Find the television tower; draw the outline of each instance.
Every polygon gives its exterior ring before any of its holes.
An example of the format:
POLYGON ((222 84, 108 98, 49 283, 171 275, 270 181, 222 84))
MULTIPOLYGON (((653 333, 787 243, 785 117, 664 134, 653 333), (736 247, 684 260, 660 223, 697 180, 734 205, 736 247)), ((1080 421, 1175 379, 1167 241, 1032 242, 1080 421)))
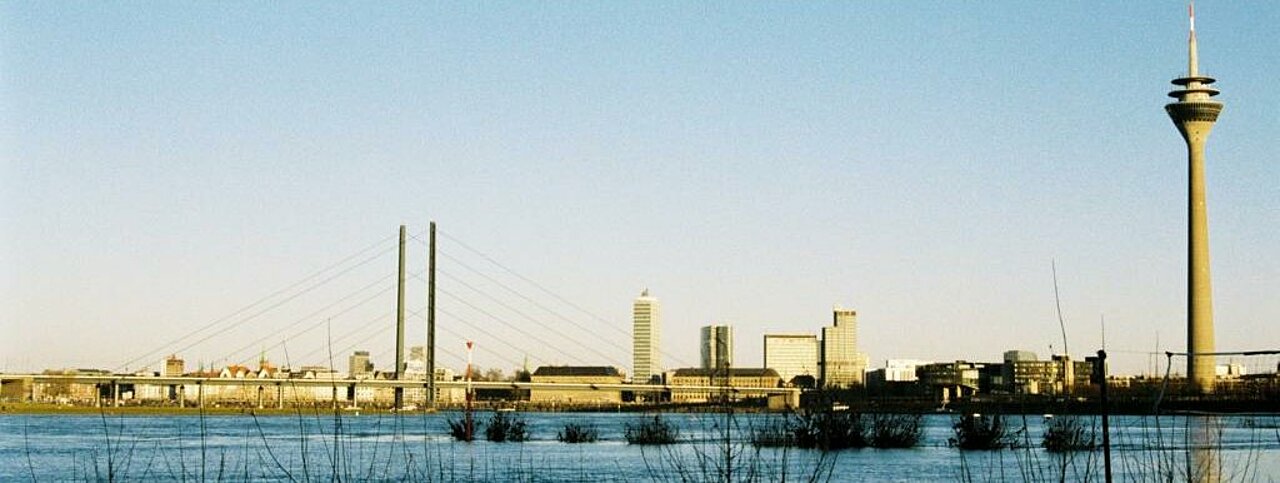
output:
POLYGON ((1189 6, 1190 25, 1188 73, 1186 77, 1176 78, 1171 83, 1180 87, 1167 94, 1177 100, 1164 107, 1186 142, 1189 162, 1189 170, 1188 297, 1187 301, 1188 335, 1187 349, 1188 355, 1187 378, 1192 388, 1201 393, 1210 393, 1214 390, 1215 360, 1211 353, 1215 351, 1207 215, 1204 172, 1204 148, 1206 140, 1223 107, 1222 103, 1210 99, 1220 93, 1210 85, 1216 82, 1214 78, 1201 75, 1198 70, 1198 58, 1194 16, 1194 3, 1189 6))

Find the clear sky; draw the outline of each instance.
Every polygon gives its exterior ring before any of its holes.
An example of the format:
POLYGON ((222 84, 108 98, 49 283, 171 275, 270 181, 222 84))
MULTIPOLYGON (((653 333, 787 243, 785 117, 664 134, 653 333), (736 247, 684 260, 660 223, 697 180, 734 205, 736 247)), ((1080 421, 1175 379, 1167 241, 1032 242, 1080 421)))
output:
MULTIPOLYGON (((372 244, 389 248, 399 223, 418 233, 435 219, 444 234, 441 284, 446 365, 459 364, 461 337, 479 340, 478 364, 509 368, 528 355, 534 363, 611 363, 629 368, 630 301, 646 286, 663 302, 666 366, 697 364, 698 326, 723 322, 735 326, 738 365, 759 364, 765 331, 819 331, 836 303, 859 310, 860 346, 877 366, 887 358, 997 360, 1006 349, 1061 350, 1050 266, 1055 259, 1072 354, 1082 358, 1102 345, 1101 317, 1120 371, 1147 371, 1148 351, 1185 348, 1186 165, 1183 143, 1163 110, 1170 81, 1186 69, 1186 8, 1182 2, 881 2, 509 2, 376 2, 3 2, 0 14, 0 371, 72 366, 113 368, 137 355, 153 368, 166 343, 218 320, 207 339, 181 353, 193 365, 230 363, 240 349, 299 364, 323 361, 326 344, 343 370, 347 345, 371 350, 379 367, 390 366, 392 292, 359 292, 394 273, 393 251, 255 317, 236 311, 372 244), (586 314, 495 267, 454 242, 459 240, 597 317, 586 314), (369 302, 344 313, 334 300, 367 294, 369 302)), ((1209 142, 1207 166, 1218 349, 1280 349, 1280 35, 1280 3, 1203 1, 1196 7, 1202 71, 1218 78, 1226 108, 1209 142)), ((415 278, 409 306, 421 309, 422 282, 415 278)), ((410 255, 415 272, 424 264, 420 243, 410 255)), ((422 338, 421 318, 413 317, 411 343, 422 338)))

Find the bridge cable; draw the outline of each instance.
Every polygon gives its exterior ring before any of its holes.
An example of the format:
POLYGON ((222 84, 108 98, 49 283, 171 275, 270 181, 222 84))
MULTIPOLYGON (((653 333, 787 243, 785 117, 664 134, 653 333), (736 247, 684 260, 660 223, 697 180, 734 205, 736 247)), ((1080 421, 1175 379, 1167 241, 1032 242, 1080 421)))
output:
POLYGON ((488 298, 500 306, 515 313, 521 317, 535 324, 576 345, 586 349, 605 359, 607 361, 618 362, 614 357, 604 353, 598 349, 558 330, 547 324, 541 322, 522 311, 509 305, 502 301, 480 290, 460 279, 445 271, 441 270, 440 272, 457 283, 478 293, 488 298))
MULTIPOLYGON (((125 370, 131 365, 137 362, 168 350, 173 346, 255 308, 269 301, 311 281, 361 256, 395 238, 395 236, 389 236, 363 248, 354 253, 343 258, 336 262, 311 273, 298 281, 288 285, 254 301, 236 310, 229 314, 216 319, 165 344, 161 344, 159 348, 143 353, 139 356, 129 360, 120 365, 117 370, 125 370)), ((389 245, 381 251, 357 264, 306 288, 295 294, 273 304, 266 309, 239 321, 234 326, 256 317, 265 312, 280 306, 358 267, 365 265, 377 257, 395 249, 396 245, 389 245)))
MULTIPOLYGON (((554 344, 538 336, 508 322, 488 311, 451 292, 437 288, 438 292, 445 295, 477 312, 482 314, 510 329, 541 344, 545 347, 550 348, 556 348, 554 344)), ((585 362, 582 358, 566 353, 562 350, 556 349, 563 355, 569 356, 580 363, 585 362)))
MULTIPOLYGON (((234 360, 237 354, 251 350, 256 346, 283 333, 287 330, 295 327, 301 324, 371 288, 383 282, 395 275, 390 275, 381 278, 350 293, 343 297, 297 319, 289 324, 250 342, 243 346, 228 353, 228 359, 234 360)), ((372 301, 378 297, 387 293, 396 288, 395 284, 393 283, 388 286, 367 296, 358 302, 330 315, 332 317, 347 313, 372 301)), ((285 340, 292 340, 323 325, 323 319, 314 325, 289 337, 274 345, 268 346, 273 348, 278 346, 285 340)))
MULTIPOLYGON (((563 321, 570 323, 584 333, 594 335, 600 340, 627 353, 631 349, 615 340, 604 337, 591 328, 587 327, 568 317, 509 286, 485 274, 458 258, 442 253, 441 255, 486 280, 497 285, 504 290, 563 321)), ((461 279, 440 269, 440 272, 462 283, 461 279)), ((576 340, 579 345, 586 347, 591 347, 576 340)), ((486 294, 485 295, 496 301, 496 297, 486 294)), ((522 313, 524 317, 533 321, 529 316, 522 313)))
MULTIPOLYGON (((624 336, 629 340, 633 335, 619 328, 600 316, 584 308, 553 292, 544 286, 504 265, 492 257, 472 247, 461 240, 441 230, 436 231, 442 235, 467 250, 475 254, 496 267, 536 288, 545 294, 594 319, 603 325, 624 336)), ((510 291, 516 291, 503 284, 484 275, 478 270, 457 258, 446 254, 441 255, 488 279, 510 291)), ((540 304, 532 302, 540 307, 571 323, 589 333, 595 333, 595 331, 574 322, 570 319, 551 310, 540 304)), ((688 361, 670 354, 662 353, 666 356, 679 363, 689 365, 688 361)), ((530 300, 528 296, 520 295, 524 300, 530 300)), ((420 243, 426 243, 419 238, 414 238, 420 243)), ((624 351, 629 350, 623 346, 624 351)))

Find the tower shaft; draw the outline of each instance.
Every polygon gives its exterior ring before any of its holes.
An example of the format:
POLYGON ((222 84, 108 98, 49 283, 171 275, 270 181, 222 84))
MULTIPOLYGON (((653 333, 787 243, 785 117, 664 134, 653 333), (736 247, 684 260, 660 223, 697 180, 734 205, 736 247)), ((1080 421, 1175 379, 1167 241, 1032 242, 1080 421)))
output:
POLYGON ((1186 131, 1197 132, 1203 130, 1203 134, 1187 136, 1189 165, 1188 234, 1188 286, 1187 307, 1188 325, 1187 329, 1188 377, 1193 387, 1201 393, 1212 392, 1215 376, 1215 359, 1211 356, 1199 355, 1215 352, 1212 292, 1204 158, 1204 140, 1213 123, 1195 122, 1204 126, 1190 126, 1186 131))

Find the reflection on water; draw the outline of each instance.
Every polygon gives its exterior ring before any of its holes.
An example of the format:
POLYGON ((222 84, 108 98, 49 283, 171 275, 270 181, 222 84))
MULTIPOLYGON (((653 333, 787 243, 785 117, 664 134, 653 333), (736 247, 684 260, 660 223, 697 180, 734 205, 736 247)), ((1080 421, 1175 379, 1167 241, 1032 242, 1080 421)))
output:
POLYGON ((1187 417, 1188 432, 1190 440, 1188 444, 1190 454, 1187 471, 1188 481, 1205 482, 1214 482, 1221 481, 1221 467, 1222 419, 1215 415, 1193 415, 1187 417))

